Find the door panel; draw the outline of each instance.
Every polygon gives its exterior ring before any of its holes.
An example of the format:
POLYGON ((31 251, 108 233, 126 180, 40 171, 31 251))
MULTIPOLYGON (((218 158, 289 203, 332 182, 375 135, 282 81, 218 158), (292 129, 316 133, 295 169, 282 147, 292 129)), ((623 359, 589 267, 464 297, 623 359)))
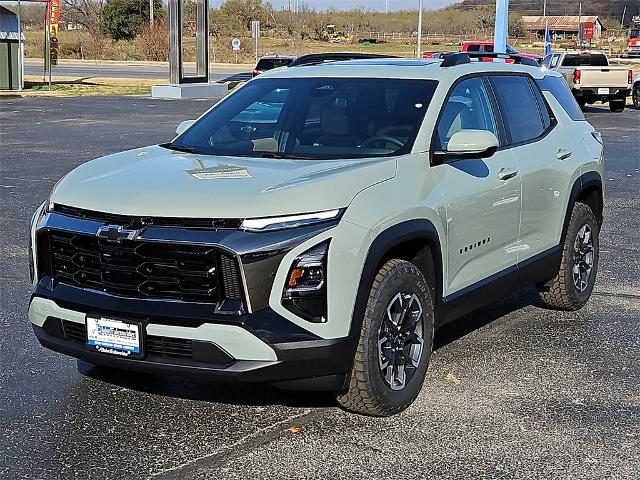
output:
POLYGON ((561 128, 554 128, 543 140, 511 149, 520 172, 522 184, 522 211, 518 262, 522 261, 559 244, 568 196, 571 188, 571 175, 579 166, 579 159, 582 152, 581 138, 569 138, 561 128))
MULTIPOLYGON (((517 261, 517 245, 520 215, 520 180, 513 154, 507 150, 499 150, 489 158, 475 158, 451 160, 432 168, 445 203, 447 231, 447 271, 444 293, 448 295, 509 267, 515 266, 517 261)), ((468 129, 489 131, 501 138, 494 110, 482 78, 473 76, 455 85, 448 96, 439 119, 434 140, 434 150, 446 153, 449 140, 457 131, 468 129)))
POLYGON ((498 174, 502 169, 512 169, 517 170, 515 161, 510 151, 499 151, 490 158, 482 159, 461 160, 433 167, 433 169, 444 198, 447 218, 447 243, 448 271, 445 294, 448 295, 496 273, 515 265, 517 261, 517 244, 520 215, 520 179, 518 175, 506 180, 500 180, 498 174))
POLYGON ((560 228, 562 224, 569 186, 568 175, 576 169, 571 166, 575 161, 573 154, 575 139, 568 137, 565 131, 555 126, 556 122, 539 89, 533 80, 524 76, 510 76, 494 75, 490 77, 513 147, 509 149, 513 156, 518 168, 522 184, 522 207, 518 251, 518 261, 525 260, 558 244, 560 228))

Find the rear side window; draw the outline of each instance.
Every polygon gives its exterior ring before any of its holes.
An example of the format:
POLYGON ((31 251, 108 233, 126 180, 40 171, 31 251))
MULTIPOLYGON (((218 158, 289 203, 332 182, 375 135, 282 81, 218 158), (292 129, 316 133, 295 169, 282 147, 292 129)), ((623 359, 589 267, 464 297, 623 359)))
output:
POLYGON ((569 88, 564 78, 565 77, 559 77, 547 75, 537 82, 541 90, 550 92, 562 106, 568 115, 575 121, 584 121, 585 119, 584 115, 569 88))
POLYGON ((480 45, 478 44, 471 44, 467 46, 467 51, 472 52, 479 52, 480 50, 480 45))
POLYGON ((569 54, 565 56, 562 65, 572 67, 583 66, 587 66, 604 67, 608 66, 608 62, 606 56, 603 54, 569 54))
POLYGON ((539 107, 527 77, 521 76, 506 76, 496 75, 489 78, 498 101, 505 125, 508 129, 511 137, 511 143, 516 144, 531 141, 541 136, 545 130, 539 107))

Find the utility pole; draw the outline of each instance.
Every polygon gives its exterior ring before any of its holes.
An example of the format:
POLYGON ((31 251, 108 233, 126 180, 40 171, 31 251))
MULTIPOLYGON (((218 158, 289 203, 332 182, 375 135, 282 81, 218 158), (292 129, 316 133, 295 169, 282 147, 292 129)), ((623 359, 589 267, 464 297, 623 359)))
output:
POLYGON ((418 24, 417 35, 417 43, 416 58, 422 58, 421 48, 422 36, 423 13, 423 0, 419 0, 418 24))
POLYGON ((546 12, 547 0, 544 0, 543 5, 543 16, 546 17, 546 12))
POLYGON ((621 22, 621 31, 625 30, 624 29, 624 21, 626 13, 626 10, 627 8, 625 4, 623 11, 621 22))
POLYGON ((389 12, 389 0, 386 0, 385 5, 385 13, 388 14, 389 12))
POLYGON ((149 0, 149 8, 150 20, 150 24, 153 24, 154 22, 154 0, 149 0))
POLYGON ((581 19, 582 13, 582 2, 580 2, 579 5, 578 25, 578 43, 581 47, 582 41, 582 23, 581 19))

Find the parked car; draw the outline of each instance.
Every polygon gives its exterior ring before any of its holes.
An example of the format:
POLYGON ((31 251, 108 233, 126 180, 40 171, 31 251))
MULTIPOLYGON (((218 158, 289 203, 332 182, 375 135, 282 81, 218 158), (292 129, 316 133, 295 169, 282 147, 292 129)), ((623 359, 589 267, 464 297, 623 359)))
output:
POLYGON ((255 67, 252 73, 252 76, 255 77, 266 71, 276 68, 289 66, 296 58, 295 56, 265 56, 260 58, 255 67))
MULTIPOLYGON (((464 41, 459 51, 461 52, 478 53, 494 53, 494 42, 486 41, 464 41)), ((506 53, 510 55, 519 55, 533 59, 540 63, 542 59, 542 57, 538 55, 521 52, 519 52, 514 48, 507 44, 506 47, 506 53)), ((434 58, 438 52, 427 52, 423 52, 423 58, 434 58)), ((492 57, 486 57, 486 61, 492 61, 492 57)), ((512 61, 507 61, 507 63, 511 63, 512 61)))
POLYGON ((589 300, 597 276, 602 203, 602 139, 584 117, 560 74, 529 65, 516 55, 513 64, 479 62, 461 52, 433 62, 404 59, 368 59, 272 70, 247 83, 195 120, 181 123, 173 141, 110 155, 83 164, 64 176, 32 217, 29 250, 32 289, 28 315, 39 342, 46 347, 96 365, 147 372, 206 375, 222 380, 269 382, 281 388, 333 391, 344 408, 367 415, 390 416, 411 405, 422 387, 437 328, 517 288, 534 285, 546 306, 562 310, 578 310, 589 300))
POLYGON ((610 110, 614 112, 621 112, 625 110, 626 98, 630 95, 633 76, 632 70, 624 66, 611 66, 605 53, 592 51, 571 51, 554 53, 544 58, 543 65, 549 69, 557 71, 563 74, 581 108, 588 104, 592 104, 599 101, 605 103, 609 103, 610 110))
POLYGON ((634 108, 640 110, 640 74, 635 77, 633 84, 632 93, 632 97, 634 108))
POLYGON ((259 62, 253 72, 254 77, 265 71, 275 68, 287 66, 288 67, 310 65, 315 65, 330 62, 352 60, 359 60, 379 58, 399 58, 394 56, 384 54, 362 53, 340 52, 334 52, 332 53, 320 53, 308 54, 297 57, 263 57, 259 62))

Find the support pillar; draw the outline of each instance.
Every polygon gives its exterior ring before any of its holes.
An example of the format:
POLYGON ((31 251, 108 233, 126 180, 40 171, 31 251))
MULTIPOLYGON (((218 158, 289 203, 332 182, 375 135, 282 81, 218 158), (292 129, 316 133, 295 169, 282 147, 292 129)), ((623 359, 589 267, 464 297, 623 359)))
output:
POLYGON ((508 24, 509 0, 496 0, 495 32, 494 35, 494 52, 501 53, 506 53, 506 47, 508 35, 508 24))

